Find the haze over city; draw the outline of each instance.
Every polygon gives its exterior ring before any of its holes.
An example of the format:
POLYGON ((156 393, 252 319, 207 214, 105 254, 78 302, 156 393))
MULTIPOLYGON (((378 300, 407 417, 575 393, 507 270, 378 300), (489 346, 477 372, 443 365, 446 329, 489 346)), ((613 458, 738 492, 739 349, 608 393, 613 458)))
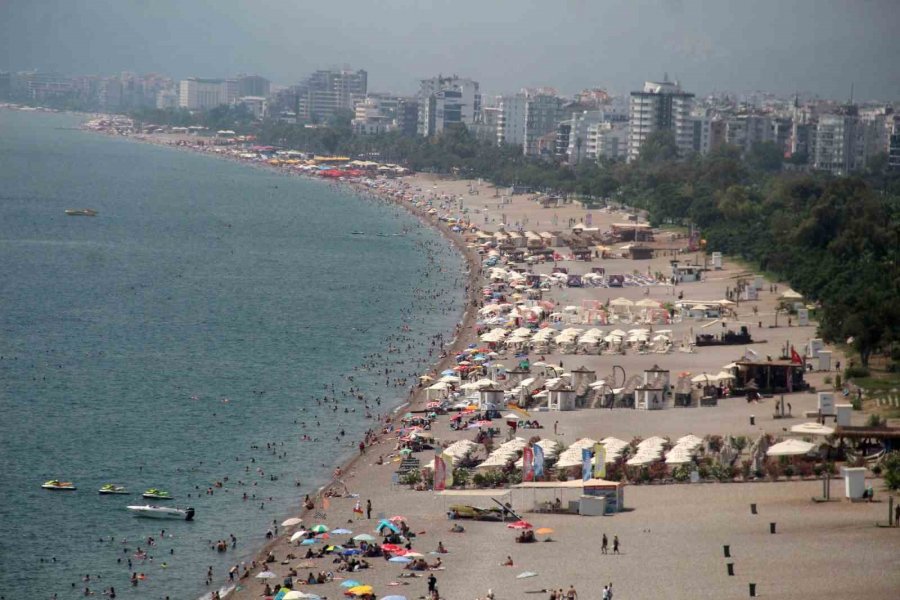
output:
POLYGON ((371 89, 411 94, 421 78, 455 73, 479 80, 485 92, 504 93, 526 86, 552 86, 567 94, 595 84, 620 94, 639 88, 643 80, 668 74, 697 93, 764 90, 781 94, 806 93, 837 99, 848 99, 852 83, 857 98, 891 100, 900 97, 900 77, 896 77, 896 58, 900 53, 900 38, 896 34, 900 12, 893 0, 880 0, 858 4, 826 0, 734 2, 532 2, 423 2, 400 0, 387 3, 359 2, 330 3, 226 0, 211 2, 108 0, 6 0, 0 9, 0 70, 39 70, 76 74, 110 74, 122 71, 163 73, 171 77, 225 77, 241 72, 258 73, 281 85, 291 85, 314 70, 347 64, 368 69, 371 89))

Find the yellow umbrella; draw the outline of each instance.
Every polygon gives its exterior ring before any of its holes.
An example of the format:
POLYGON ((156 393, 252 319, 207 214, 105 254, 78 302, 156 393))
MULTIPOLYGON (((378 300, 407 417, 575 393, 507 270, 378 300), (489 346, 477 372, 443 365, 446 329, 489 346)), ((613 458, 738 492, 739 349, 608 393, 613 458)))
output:
POLYGON ((361 585, 349 589, 348 592, 354 595, 358 596, 365 595, 369 595, 374 593, 373 587, 369 585, 361 585))
POLYGON ((546 528, 540 528, 536 530, 535 531, 536 534, 541 534, 541 535, 554 533, 554 530, 551 528, 544 527, 546 528))

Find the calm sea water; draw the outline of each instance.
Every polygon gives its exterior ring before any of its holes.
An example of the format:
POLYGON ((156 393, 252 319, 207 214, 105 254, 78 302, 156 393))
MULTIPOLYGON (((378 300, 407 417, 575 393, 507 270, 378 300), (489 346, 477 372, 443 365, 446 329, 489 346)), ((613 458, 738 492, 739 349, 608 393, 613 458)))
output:
MULTIPOLYGON (((443 240, 400 210, 361 199, 333 187, 204 156, 77 131, 76 116, 0 111, 0 536, 0 594, 8 598, 80 598, 85 584, 98 593, 112 584, 121 598, 193 598, 213 588, 204 585, 207 566, 221 584, 228 567, 254 555, 274 518, 280 523, 305 494, 325 482, 336 461, 352 453, 351 445, 369 425, 359 401, 343 400, 337 413, 316 404, 325 384, 347 389, 346 375, 409 323, 412 348, 389 356, 405 372, 416 372, 427 360, 428 336, 451 330, 461 313, 462 298, 452 293, 431 298, 447 279, 460 277, 462 262, 443 240), (148 487, 162 487, 176 495, 175 505, 196 507, 195 523, 135 519, 123 508, 148 487), (163 527, 168 535, 148 551, 155 560, 135 560, 132 553, 163 527), (44 492, 39 485, 52 477, 76 482, 77 492, 44 492), (98 496, 97 489, 107 481, 128 486, 133 496, 98 496), (223 555, 210 550, 208 541, 237 536, 238 548, 223 555), (424 276, 430 265, 422 244, 433 247, 442 276, 424 276), (127 558, 147 577, 136 589, 129 586, 127 558), (99 209, 97 218, 65 216, 65 208, 99 209), (320 443, 299 441, 304 420, 320 443), (230 481, 210 497, 202 491, 225 476, 230 481), (257 499, 242 501, 244 491, 257 499)), ((380 395, 384 411, 403 395, 380 375, 356 371, 356 379, 370 399, 380 395)))

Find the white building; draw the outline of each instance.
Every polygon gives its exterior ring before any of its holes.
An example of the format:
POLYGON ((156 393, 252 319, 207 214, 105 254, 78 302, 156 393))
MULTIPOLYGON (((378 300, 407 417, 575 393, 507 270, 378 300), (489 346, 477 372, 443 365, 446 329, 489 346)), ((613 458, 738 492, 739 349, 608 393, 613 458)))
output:
POLYGON ((498 104, 499 112, 497 123, 497 142, 499 146, 503 144, 523 146, 525 139, 526 100, 523 94, 501 96, 498 104))
POLYGON ((629 134, 629 127, 627 123, 619 123, 601 122, 593 124, 588 127, 586 139, 585 157, 590 160, 608 159, 614 160, 626 157, 627 153, 629 134))
POLYGON ((694 94, 684 92, 677 82, 648 82, 644 84, 643 90, 631 92, 629 116, 629 125, 628 160, 632 161, 639 156, 642 145, 650 134, 663 130, 672 131, 679 151, 683 156, 693 152, 693 126, 690 115, 693 104, 694 94))
POLYGON ((418 134, 426 137, 438 134, 446 128, 455 124, 461 124, 468 127, 474 124, 481 108, 481 96, 478 83, 470 79, 438 76, 421 82, 418 98, 418 134))
POLYGON ((396 127, 394 117, 396 113, 397 99, 389 99, 384 103, 382 96, 370 96, 357 104, 354 111, 354 118, 351 123, 354 133, 362 135, 370 135, 384 133, 396 127))
POLYGON ((256 96, 245 96, 238 99, 237 103, 244 106, 253 115, 255 119, 260 120, 266 116, 268 106, 266 97, 256 96))
POLYGON ((813 163, 813 167, 818 170, 827 171, 835 175, 845 175, 864 167, 867 159, 866 152, 867 148, 866 135, 867 128, 856 115, 829 114, 821 116, 816 127, 815 153, 813 163))
POLYGON ((189 78, 179 82, 179 107, 191 110, 206 110, 225 104, 233 104, 237 98, 238 85, 236 80, 189 78))

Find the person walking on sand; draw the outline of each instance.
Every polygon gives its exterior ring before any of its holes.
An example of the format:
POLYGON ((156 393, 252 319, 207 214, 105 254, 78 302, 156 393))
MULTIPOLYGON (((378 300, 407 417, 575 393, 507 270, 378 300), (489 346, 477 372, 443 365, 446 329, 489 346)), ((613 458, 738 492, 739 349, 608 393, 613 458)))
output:
POLYGON ((601 548, 601 554, 604 555, 608 554, 608 539, 605 533, 602 535, 601 548))
POLYGON ((566 593, 566 600, 576 600, 578 599, 578 595, 576 590, 574 587, 574 585, 570 584, 570 588, 569 589, 566 593))
POLYGON ((430 597, 433 598, 438 597, 438 591, 436 586, 437 582, 436 578, 432 572, 427 579, 428 591, 430 597))
POLYGON ((371 500, 367 498, 366 507, 366 517, 369 521, 371 519, 372 505, 371 500))
POLYGON ((619 554, 619 540, 616 534, 613 539, 613 554, 619 554))

